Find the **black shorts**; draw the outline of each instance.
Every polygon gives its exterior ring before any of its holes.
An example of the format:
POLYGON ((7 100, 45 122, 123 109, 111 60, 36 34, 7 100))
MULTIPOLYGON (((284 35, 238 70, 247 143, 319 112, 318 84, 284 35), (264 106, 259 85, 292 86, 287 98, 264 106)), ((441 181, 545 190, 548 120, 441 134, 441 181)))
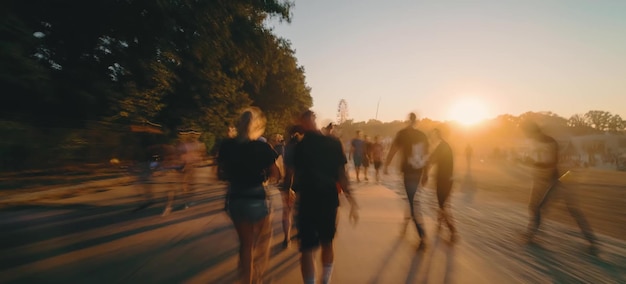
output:
POLYGON ((362 160, 362 166, 365 167, 369 167, 370 163, 369 159, 366 157, 365 156, 362 160))
POLYGON ((357 168, 362 166, 363 164, 364 157, 362 156, 355 155, 357 156, 353 156, 353 159, 355 167, 357 167, 357 168))
POLYGON ((374 168, 377 170, 381 168, 382 166, 382 161, 374 161, 373 164, 374 164, 374 168))
POLYGON ((300 250, 301 252, 310 250, 319 247, 320 245, 332 243, 336 232, 337 214, 337 207, 331 208, 322 208, 324 207, 313 210, 304 210, 299 209, 296 219, 297 221, 298 237, 300 241, 300 250))

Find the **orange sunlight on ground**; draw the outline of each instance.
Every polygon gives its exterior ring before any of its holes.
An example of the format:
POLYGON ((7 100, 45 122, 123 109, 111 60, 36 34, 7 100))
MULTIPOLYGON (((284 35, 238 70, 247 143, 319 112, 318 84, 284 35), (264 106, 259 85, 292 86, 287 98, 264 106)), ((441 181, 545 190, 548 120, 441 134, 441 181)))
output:
POLYGON ((448 119, 455 121, 464 125, 469 126, 474 125, 485 120, 489 118, 489 114, 486 105, 481 101, 477 99, 471 98, 461 98, 452 103, 452 105, 448 113, 448 119))

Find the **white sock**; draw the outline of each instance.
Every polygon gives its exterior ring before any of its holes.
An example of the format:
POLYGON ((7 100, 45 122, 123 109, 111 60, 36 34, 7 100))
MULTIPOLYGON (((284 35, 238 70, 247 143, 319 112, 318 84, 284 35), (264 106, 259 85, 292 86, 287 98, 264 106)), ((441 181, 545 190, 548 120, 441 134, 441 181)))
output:
POLYGON ((313 277, 305 279, 304 280, 304 284, 315 284, 315 278, 313 277))
POLYGON ((329 284, 332 275, 333 265, 332 263, 328 264, 324 264, 323 267, 323 283, 325 284, 329 284))

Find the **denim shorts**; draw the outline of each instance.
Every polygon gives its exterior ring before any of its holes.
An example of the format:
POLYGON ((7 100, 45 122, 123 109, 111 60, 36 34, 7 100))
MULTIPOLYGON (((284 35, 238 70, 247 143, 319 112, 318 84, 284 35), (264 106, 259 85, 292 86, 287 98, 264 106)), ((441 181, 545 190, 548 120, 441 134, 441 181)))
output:
MULTIPOLYGON (((266 198, 257 198, 253 197, 249 198, 241 197, 227 197, 225 207, 227 213, 234 222, 243 222, 245 221, 255 223, 269 215, 270 211, 270 201, 266 198)), ((257 189, 252 190, 265 190, 262 186, 257 189)))

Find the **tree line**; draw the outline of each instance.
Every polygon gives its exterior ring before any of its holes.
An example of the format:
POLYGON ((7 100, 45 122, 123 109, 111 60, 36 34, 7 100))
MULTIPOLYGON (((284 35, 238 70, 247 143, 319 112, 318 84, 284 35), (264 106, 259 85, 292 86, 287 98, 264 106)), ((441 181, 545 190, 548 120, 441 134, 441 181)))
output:
MULTIPOLYGON (((47 136, 46 129, 56 129, 51 148, 68 141, 81 141, 88 144, 102 141, 92 141, 82 132, 71 129, 110 131, 114 132, 132 125, 153 122, 171 130, 191 128, 203 132, 202 138, 209 148, 224 134, 241 109, 252 105, 260 107, 268 117, 268 133, 282 132, 293 117, 312 106, 310 90, 306 83, 304 68, 298 64, 294 50, 288 40, 276 36, 266 23, 270 19, 283 22, 290 22, 293 2, 277 0, 106 0, 81 1, 7 0, 0 4, 0 86, 4 92, 0 99, 0 128, 13 136, 3 142, 1 151, 9 156, 18 147, 21 156, 31 152, 24 144, 29 140, 47 136), (31 135, 34 130, 42 135, 31 135)), ((44 142, 31 140, 32 144, 44 142)))
MULTIPOLYGON (((519 128, 520 123, 525 120, 532 120, 537 122, 543 130, 558 139, 565 140, 577 136, 611 133, 619 135, 624 135, 626 128, 626 122, 618 115, 605 111, 591 110, 584 114, 576 114, 567 119, 552 112, 527 112, 517 116, 505 114, 473 126, 467 127, 451 121, 443 122, 424 118, 419 121, 418 128, 427 132, 435 128, 443 129, 446 137, 458 153, 462 153, 464 148, 468 143, 478 150, 490 151, 497 147, 508 147, 516 144, 525 137, 519 128)), ((377 120, 373 120, 357 122, 349 120, 337 126, 337 135, 346 143, 354 137, 356 131, 360 130, 372 138, 377 135, 384 137, 394 137, 399 130, 407 126, 406 122, 399 120, 385 123, 377 120)))

